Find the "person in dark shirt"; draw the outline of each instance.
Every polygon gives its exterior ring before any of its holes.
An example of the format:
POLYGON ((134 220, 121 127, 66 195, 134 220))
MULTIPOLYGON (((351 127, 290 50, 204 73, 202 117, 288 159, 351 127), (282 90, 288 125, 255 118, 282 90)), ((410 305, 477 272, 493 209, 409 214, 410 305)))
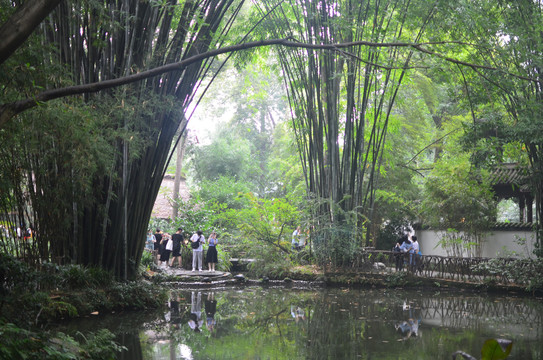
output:
POLYGON ((176 233, 172 235, 173 247, 172 254, 172 258, 170 264, 171 268, 175 265, 174 264, 176 257, 178 261, 178 267, 182 269, 182 263, 181 248, 184 243, 183 233, 182 235, 183 230, 182 228, 178 228, 176 233))
POLYGON ((160 260, 160 254, 161 254, 163 250, 163 246, 161 244, 162 237, 162 233, 160 229, 158 228, 157 228, 154 234, 155 239, 154 246, 154 252, 156 259, 156 261, 160 260))

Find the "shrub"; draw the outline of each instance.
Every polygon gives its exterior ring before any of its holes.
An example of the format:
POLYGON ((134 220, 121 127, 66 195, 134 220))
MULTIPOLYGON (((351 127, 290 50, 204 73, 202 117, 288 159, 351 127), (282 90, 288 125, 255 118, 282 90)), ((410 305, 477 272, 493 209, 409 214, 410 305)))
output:
POLYGON ((45 358, 58 360, 79 359, 107 360, 117 358, 118 353, 127 349, 114 341, 115 336, 108 329, 102 329, 95 333, 90 333, 85 337, 82 333, 78 333, 83 340, 82 342, 78 342, 73 338, 61 332, 54 334, 47 332, 38 334, 32 331, 22 329, 11 323, 0 323, 0 337, 2 340, 0 343, 0 359, 21 359, 36 360, 45 358))

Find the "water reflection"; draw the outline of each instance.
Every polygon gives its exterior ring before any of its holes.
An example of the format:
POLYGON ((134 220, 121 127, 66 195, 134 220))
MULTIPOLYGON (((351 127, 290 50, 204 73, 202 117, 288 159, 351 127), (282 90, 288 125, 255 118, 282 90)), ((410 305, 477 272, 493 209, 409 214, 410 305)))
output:
POLYGON ((404 317, 406 320, 396 323, 395 326, 396 331, 403 337, 399 340, 405 341, 413 337, 420 337, 419 326, 422 321, 421 313, 420 308, 413 308, 405 302, 404 303, 403 307, 404 313, 404 317))
POLYGON ((206 321, 207 329, 211 332, 213 332, 214 328, 215 328, 216 324, 215 316, 217 303, 215 299, 214 292, 209 292, 206 299, 205 304, 206 321))
POLYGON ((196 293, 193 291, 191 295, 191 310, 189 318, 188 324, 191 329, 196 332, 200 332, 204 322, 202 318, 201 299, 201 292, 196 293))
MULTIPOLYGON (((487 338, 507 338, 514 341, 512 359, 543 359, 540 347, 543 337, 542 300, 526 298, 486 296, 469 293, 432 293, 397 290, 361 290, 343 289, 303 290, 259 287, 252 288, 205 291, 172 291, 166 312, 150 318, 148 314, 135 314, 130 326, 119 328, 119 317, 115 316, 109 327, 131 351, 123 354, 122 359, 389 359, 447 359, 455 350, 462 350, 479 357, 481 346, 487 338)), ((103 319, 94 325, 101 327, 106 323, 103 319)))

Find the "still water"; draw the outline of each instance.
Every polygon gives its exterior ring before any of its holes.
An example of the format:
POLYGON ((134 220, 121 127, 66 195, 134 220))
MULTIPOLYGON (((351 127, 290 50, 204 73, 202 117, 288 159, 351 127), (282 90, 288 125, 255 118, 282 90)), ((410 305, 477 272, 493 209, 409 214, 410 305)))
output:
POLYGON ((306 289, 263 287, 214 289, 172 290, 166 312, 121 314, 79 321, 72 325, 79 331, 107 327, 118 336, 117 340, 129 349, 121 355, 121 359, 347 359, 449 359, 454 351, 461 350, 480 358, 481 347, 487 338, 503 338, 513 340, 513 351, 509 359, 543 359, 543 300, 534 298, 486 295, 469 292, 430 292, 383 289, 306 289))

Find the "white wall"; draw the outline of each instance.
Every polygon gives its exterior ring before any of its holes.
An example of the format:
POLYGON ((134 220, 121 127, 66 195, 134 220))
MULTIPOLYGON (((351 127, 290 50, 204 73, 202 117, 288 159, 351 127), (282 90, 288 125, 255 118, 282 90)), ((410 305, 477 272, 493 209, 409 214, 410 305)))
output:
MULTIPOLYGON (((513 231, 494 230, 486 236, 486 240, 483 245, 482 253, 482 257, 489 257, 491 258, 499 256, 512 257, 510 256, 523 257, 534 257, 532 252, 534 248, 535 238, 535 232, 519 230, 513 231), (517 238, 525 239, 526 240, 524 245, 518 243, 517 238)), ((418 230, 416 233, 422 254, 427 255, 447 256, 447 252, 438 243, 440 240, 440 234, 444 233, 431 230, 418 230)))

